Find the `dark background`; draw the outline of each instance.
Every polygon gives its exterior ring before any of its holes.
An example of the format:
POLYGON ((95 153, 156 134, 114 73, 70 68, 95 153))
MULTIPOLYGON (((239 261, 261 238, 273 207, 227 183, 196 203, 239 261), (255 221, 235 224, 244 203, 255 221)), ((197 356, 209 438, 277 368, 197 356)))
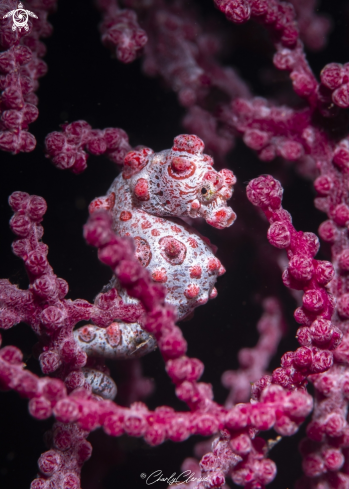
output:
MULTIPOLYGON (((102 157, 90 157, 88 170, 79 176, 57 170, 44 156, 43 143, 46 134, 57 129, 62 122, 85 119, 95 128, 120 127, 127 131, 132 145, 143 144, 157 151, 171 147, 174 136, 183 132, 180 121, 185 112, 177 102, 176 95, 157 79, 146 78, 142 73, 140 60, 126 66, 115 60, 101 44, 97 27, 100 17, 92 2, 60 0, 56 13, 49 18, 54 28, 53 36, 46 41, 49 72, 40 82, 39 97, 40 118, 29 128, 39 141, 34 153, 15 155, 0 153, 1 176, 0 181, 0 249, 1 255, 0 276, 25 287, 27 283, 22 263, 11 252, 10 245, 13 237, 8 227, 11 212, 7 203, 8 195, 16 189, 43 196, 47 200, 48 210, 44 220, 44 240, 50 247, 49 260, 57 275, 70 283, 69 297, 92 300, 111 276, 109 270, 98 262, 95 250, 86 245, 82 236, 82 227, 88 217, 87 206, 92 199, 105 193, 117 173, 115 165, 102 157)), ((203 381, 213 383, 216 400, 223 403, 228 392, 220 385, 220 376, 225 370, 238 368, 236 354, 241 347, 254 345, 258 339, 255 327, 262 310, 260 304, 262 297, 277 295, 282 302, 289 329, 271 366, 277 367, 282 352, 298 347, 294 338, 297 325, 292 317, 296 303, 282 284, 280 271, 275 262, 276 250, 271 248, 265 237, 267 226, 247 200, 244 189, 248 181, 262 173, 271 173, 281 179, 285 189, 284 206, 292 213, 296 229, 316 232, 324 216, 313 208, 314 191, 310 182, 298 177, 292 166, 285 167, 280 160, 267 165, 261 162, 239 141, 227 159, 227 164, 237 176, 239 183, 231 204, 238 215, 238 220, 231 229, 220 231, 204 226, 199 230, 219 246, 218 256, 228 271, 218 282, 218 298, 196 311, 194 319, 181 325, 190 348, 187 354, 200 358, 206 365, 203 381)), ((81 472, 83 489, 144 488, 146 483, 139 476, 161 468, 166 476, 178 471, 184 458, 192 455, 193 444, 201 438, 195 437, 181 444, 166 443, 156 448, 150 448, 142 440, 125 438, 111 439, 99 430, 90 436, 94 449, 92 457, 81 472)), ((0 401, 0 487, 7 489, 28 488, 36 473, 37 458, 46 449, 41 438, 53 421, 38 422, 27 414, 27 402, 13 393, 1 393, 0 401)), ((256 95, 271 96, 288 89, 288 82, 273 71, 271 60, 273 51, 264 30, 251 22, 243 26, 226 25, 233 31, 234 41, 228 63, 238 68, 256 95)), ((349 2, 320 1, 320 11, 328 13, 334 22, 328 45, 321 53, 309 54, 309 61, 317 76, 324 65, 333 61, 346 63, 349 46, 348 32, 349 2)), ((304 433, 303 429, 291 439, 285 439, 272 450, 271 456, 278 464, 278 476, 269 488, 290 489, 301 473, 301 460, 296 447, 304 433)), ((183 410, 185 406, 175 398, 173 386, 165 373, 159 352, 150 355, 143 360, 145 374, 156 381, 157 391, 146 401, 151 409, 164 403, 183 410)), ((35 342, 35 336, 25 324, 3 333, 3 344, 13 344, 22 348, 29 368, 39 373, 37 363, 31 356, 31 349, 35 342)), ((211 0, 200 0, 204 15, 223 17, 213 8, 211 0)), ((323 247, 318 258, 328 257, 329 250, 323 247)), ((157 482, 157 489, 165 489, 166 484, 157 482)), ((111 367, 118 377, 118 365, 111 367)))

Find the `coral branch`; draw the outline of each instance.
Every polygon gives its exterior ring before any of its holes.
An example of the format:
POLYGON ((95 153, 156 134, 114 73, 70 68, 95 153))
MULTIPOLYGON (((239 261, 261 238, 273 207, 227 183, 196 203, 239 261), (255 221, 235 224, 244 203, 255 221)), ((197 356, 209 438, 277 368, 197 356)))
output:
POLYGON ((78 174, 84 171, 87 166, 88 152, 95 155, 105 154, 112 161, 118 164, 122 164, 126 153, 131 150, 129 143, 127 134, 121 129, 115 128, 107 128, 103 130, 93 130, 87 122, 83 121, 77 121, 70 124, 62 124, 63 132, 53 132, 47 135, 45 140, 46 152, 47 157, 51 158, 54 165, 61 169, 70 169, 73 173, 78 174))
POLYGON ((97 7, 102 11, 103 16, 103 20, 100 26, 100 30, 102 35, 102 41, 105 46, 111 49, 115 53, 118 60, 124 63, 131 63, 140 54, 148 39, 145 31, 141 29, 137 21, 137 15, 133 10, 121 9, 119 8, 117 0, 96 0, 97 7))
POLYGON ((56 0, 32 0, 27 2, 39 19, 28 20, 29 28, 28 33, 24 27, 13 29, 14 24, 11 16, 4 18, 7 13, 16 9, 18 2, 14 0, 4 0, 0 6, 0 88, 1 92, 0 103, 0 149, 14 153, 33 151, 36 145, 35 137, 28 130, 28 125, 38 118, 38 100, 34 92, 38 89, 38 79, 46 74, 47 67, 41 58, 46 54, 46 46, 40 42, 40 37, 48 37, 52 31, 52 27, 47 21, 47 15, 55 9, 56 0))
MULTIPOLYGON (((312 373, 319 373, 327 371, 333 364, 333 350, 339 346, 342 338, 342 333, 331 321, 335 305, 335 299, 326 286, 334 278, 334 269, 330 262, 313 259, 319 248, 318 238, 312 233, 297 232, 291 222, 291 215, 281 207, 281 201, 283 190, 279 182, 270 176, 263 176, 251 181, 247 188, 247 195, 250 201, 264 212, 270 224, 268 232, 268 240, 273 246, 288 251, 289 264, 283 275, 283 281, 286 286, 298 290, 304 290, 303 305, 296 310, 294 315, 297 322, 303 326, 297 330, 297 337, 301 346, 293 353, 287 352, 282 358, 281 368, 275 370, 272 376, 273 382, 291 389, 305 386, 307 376, 312 373)), ((254 394, 258 396, 258 382, 254 394)))

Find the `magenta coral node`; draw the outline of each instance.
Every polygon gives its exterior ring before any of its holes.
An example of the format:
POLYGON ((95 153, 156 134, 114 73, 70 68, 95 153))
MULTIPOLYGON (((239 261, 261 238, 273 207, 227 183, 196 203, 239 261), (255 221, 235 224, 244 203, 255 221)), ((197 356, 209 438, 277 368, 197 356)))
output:
POLYGON ((41 367, 43 373, 48 374, 53 372, 57 370, 61 364, 61 360, 57 352, 51 351, 47 351, 40 354, 39 359, 41 367))
POLYGON ((322 457, 323 457, 326 468, 331 471, 336 471, 340 470, 344 463, 344 457, 342 453, 339 449, 329 448, 322 452, 322 457))
POLYGON ((338 437, 343 435, 343 430, 346 424, 345 420, 341 414, 337 413, 333 413, 328 416, 326 421, 325 424, 325 431, 328 436, 334 437, 338 437))
POLYGON ((49 418, 52 414, 52 411, 51 404, 48 400, 43 397, 35 397, 29 401, 29 411, 30 413, 33 417, 41 420, 49 418))
POLYGON ((243 23, 250 19, 251 11, 249 4, 246 0, 231 0, 224 9, 225 14, 230 21, 238 24, 243 23))
POLYGON ((90 458, 92 454, 92 445, 86 440, 82 440, 80 444, 78 445, 77 450, 78 459, 78 463, 82 464, 90 458))
POLYGON ((291 259, 289 263, 289 271, 293 277, 297 279, 297 280, 306 281, 310 280, 313 274, 314 270, 312 259, 299 255, 294 255, 291 259))
POLYGON ((67 450, 72 446, 73 442, 72 436, 69 432, 69 428, 65 429, 61 424, 61 426, 57 426, 53 433, 53 441, 54 445, 58 450, 63 452, 67 450))
POLYGON ((71 399, 68 398, 58 401, 53 410, 55 416, 57 420, 66 423, 71 423, 77 420, 79 416, 79 410, 77 404, 71 399))
POLYGON ((338 264, 340 268, 344 271, 349 271, 349 250, 343 250, 340 254, 338 258, 338 264))
POLYGON ((333 155, 333 161, 338 167, 344 171, 347 171, 349 167, 349 144, 347 139, 341 141, 339 145, 335 148, 333 155))
POLYGON ((334 222, 340 226, 345 226, 346 224, 349 220, 349 208, 345 203, 344 205, 343 203, 336 206, 333 212, 333 218, 334 222))
POLYGON ((186 353, 187 348, 187 344, 182 335, 179 329, 178 329, 162 338, 158 341, 159 347, 164 356, 169 359, 178 357, 186 353))
POLYGON ((64 384, 61 380, 52 378, 54 379, 52 379, 48 380, 44 385, 42 389, 42 393, 47 400, 52 404, 54 405, 58 400, 65 397, 66 395, 66 390, 64 384))
POLYGON ((31 484, 30 489, 48 489, 48 481, 44 479, 40 478, 41 479, 34 479, 31 484))
POLYGON ((47 206, 46 202, 42 197, 38 196, 31 196, 29 202, 28 209, 27 211, 31 220, 40 222, 42 219, 47 210, 47 206))
POLYGON ((267 207, 269 206, 274 209, 280 208, 283 190, 279 182, 272 177, 268 175, 266 176, 258 177, 250 182, 247 187, 247 197, 254 205, 262 207, 267 207))
POLYGON ((261 131, 257 129, 250 129, 245 132, 243 137, 244 143, 252 149, 259 151, 263 149, 267 144, 270 140, 270 136, 267 132, 261 131))
POLYGON ((111 217, 106 212, 101 211, 93 213, 88 222, 84 227, 84 236, 87 242, 91 245, 98 247, 105 245, 109 240, 111 236, 110 231, 111 221, 111 217))
POLYGON ((334 277, 335 273, 333 265, 330 262, 326 261, 319 261, 317 262, 316 273, 316 278, 317 282, 321 285, 327 285, 334 277))
POLYGON ((327 371, 328 369, 332 367, 333 363, 333 355, 331 351, 325 350, 322 351, 320 350, 313 355, 313 362, 311 367, 311 371, 315 373, 319 373, 327 371))
POLYGON ((120 416, 115 414, 111 414, 106 417, 104 421, 103 427, 105 432, 109 435, 114 436, 121 436, 124 432, 123 424, 123 420, 120 416))
POLYGON ((246 427, 249 421, 249 406, 242 404, 238 404, 228 412, 225 418, 225 425, 229 428, 234 430, 239 429, 246 427))
POLYGON ((344 72, 343 65, 336 63, 330 63, 323 68, 320 75, 322 84, 331 90, 334 90, 342 85, 344 72))
POLYGON ((38 461, 38 465, 40 472, 47 476, 52 476, 59 469, 62 462, 61 458, 58 452, 54 450, 49 450, 41 455, 38 461))
POLYGON ((156 446, 162 444, 165 440, 166 433, 164 427, 160 425, 156 425, 154 424, 146 430, 146 432, 144 436, 144 440, 150 445, 152 446, 156 446))
POLYGON ((24 238, 28 236, 31 228, 31 222, 29 218, 27 216, 19 214, 15 214, 11 219, 10 222, 10 226, 12 231, 17 235, 24 238))
POLYGON ((36 377, 32 374, 30 372, 26 372, 24 373, 18 377, 16 389, 18 393, 24 397, 28 397, 31 398, 35 396, 37 394, 38 390, 38 381, 36 377))
MULTIPOLYGON (((37 250, 34 250, 28 254, 28 256, 25 262, 25 265, 30 273, 37 276, 38 275, 42 275, 46 270, 48 266, 48 262, 46 256, 41 252, 37 250)), ((23 256, 22 252, 19 254, 23 256)))
POLYGON ((278 148, 278 152, 281 156, 287 160, 291 161, 295 161, 302 157, 304 152, 302 145, 296 142, 292 141, 284 141, 286 142, 282 142, 278 148))
POLYGON ((26 209, 30 197, 27 193, 17 191, 19 192, 13 192, 10 196, 8 200, 9 204, 14 212, 18 211, 21 209, 26 209))
MULTIPOLYGON (((53 306, 49 306, 42 312, 40 317, 41 321, 48 331, 54 332, 59 328, 63 326, 66 315, 64 311, 57 307, 53 306)), ((43 297, 50 297, 50 295, 46 293, 45 296, 42 292, 41 294, 37 294, 43 297)), ((55 288, 54 291, 55 293, 55 288)))
POLYGON ((274 410, 272 407, 262 406, 257 405, 252 407, 250 416, 251 422, 258 430, 264 430, 262 431, 269 430, 274 424, 276 419, 274 410))
POLYGON ((332 95, 332 99, 335 104, 341 108, 345 108, 349 107, 349 83, 347 83, 342 85, 334 91, 332 95))
POLYGON ((217 419, 212 415, 208 414, 201 414, 203 415, 198 415, 195 419, 194 417, 195 432, 203 436, 210 436, 217 432, 219 428, 219 423, 217 419))
POLYGON ((252 15, 257 16, 265 15, 266 14, 268 9, 268 5, 267 0, 250 0, 250 6, 252 15))
POLYGON ((125 416, 123 425, 126 433, 130 436, 139 437, 145 433, 147 425, 146 421, 144 417, 144 413, 138 413, 134 412, 134 413, 131 412, 125 416))
POLYGON ((87 401, 84 401, 80 407, 79 420, 79 425, 82 429, 90 432, 97 428, 99 423, 99 415, 98 410, 94 410, 90 409, 94 406, 87 401))
POLYGON ((63 479, 62 488, 63 489, 79 489, 80 487, 80 480, 75 474, 71 473, 70 474, 66 474, 63 479))
POLYGON ((231 439, 230 444, 231 447, 234 452, 240 455, 246 455, 251 452, 252 447, 251 440, 249 436, 245 433, 236 436, 231 439))
POLYGON ((306 347, 299 347, 294 353, 293 357, 293 361, 298 367, 302 368, 306 368, 311 366, 313 360, 312 355, 312 350, 306 347))
POLYGON ((199 360, 195 358, 191 359, 185 356, 173 360, 169 360, 166 365, 166 369, 168 374, 175 383, 177 383, 184 380, 195 381, 199 379, 203 373, 204 367, 203 363, 199 360))
POLYGON ((337 309, 339 314, 342 318, 347 319, 349 318, 349 293, 345 293, 339 297, 337 304, 337 309))
POLYGON ((16 347, 12 346, 6 346, 0 350, 0 358, 4 361, 10 364, 15 365, 19 365, 21 364, 23 359, 23 355, 21 351, 16 347))
POLYGON ((313 313, 317 313, 323 310, 325 306, 323 296, 319 290, 314 289, 310 289, 305 292, 303 296, 303 306, 309 311, 313 313))
POLYGON ((331 339, 333 334, 333 330, 332 326, 331 321, 321 318, 314 321, 310 328, 309 332, 314 343, 318 345, 322 345, 328 343, 331 339))
POLYGON ((319 234, 321 238, 325 241, 330 243, 334 243, 336 241, 338 233, 337 229, 333 221, 331 220, 327 220, 322 223, 319 227, 319 234))
POLYGON ((307 74, 299 72, 294 71, 291 75, 292 82, 295 93, 301 97, 308 97, 315 91, 316 87, 316 82, 312 77, 307 74))
POLYGON ((167 429, 169 439, 175 442, 180 442, 185 440, 190 436, 189 423, 187 419, 188 418, 180 417, 176 417, 171 420, 170 425, 167 429))
POLYGON ((302 464, 304 472, 308 477, 315 477, 319 476, 325 472, 326 472, 326 469, 323 460, 321 456, 316 454, 312 454, 307 456, 306 456, 302 464))

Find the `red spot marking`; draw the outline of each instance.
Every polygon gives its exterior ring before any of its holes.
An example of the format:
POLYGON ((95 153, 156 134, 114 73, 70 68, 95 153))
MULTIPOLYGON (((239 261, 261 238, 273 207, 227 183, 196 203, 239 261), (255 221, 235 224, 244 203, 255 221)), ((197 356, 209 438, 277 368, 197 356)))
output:
POLYGON ((145 239, 138 236, 134 238, 136 249, 135 254, 137 258, 143 267, 147 267, 151 259, 152 255, 149 244, 148 243, 145 239))
POLYGON ((138 151, 131 151, 127 153, 124 159, 124 169, 122 174, 124 179, 128 179, 137 173, 139 173, 146 165, 148 161, 148 157, 154 152, 149 148, 143 148, 138 151))
POLYGON ((157 282, 161 283, 165 283, 167 280, 167 276, 166 269, 164 268, 161 269, 152 271, 152 279, 157 282))
POLYGON ((170 157, 169 160, 171 163, 168 167, 168 172, 169 176, 177 180, 182 180, 188 178, 194 174, 196 169, 196 167, 194 163, 188 160, 188 164, 186 169, 180 172, 176 171, 173 170, 172 165, 172 161, 173 161, 170 157))
POLYGON ((182 232, 181 228, 178 227, 174 225, 175 226, 171 226, 171 229, 173 232, 180 233, 182 232))
POLYGON ((143 178, 139 178, 137 182, 134 189, 134 192, 137 198, 142 201, 146 201, 150 198, 149 194, 148 181, 143 178))
POLYGON ((132 217, 132 213, 128 211, 122 211, 120 214, 120 220, 123 221, 127 221, 131 219, 132 217))
POLYGON ((92 201, 89 206, 89 213, 91 214, 96 211, 99 210, 103 209, 109 211, 114 207, 115 203, 115 194, 113 191, 111 194, 106 197, 97 198, 92 201))
POLYGON ((190 276, 191 278, 195 278, 197 279, 201 278, 202 273, 202 269, 201 266, 197 265, 194 265, 194 266, 190 268, 190 276))
POLYGON ((217 222, 224 220, 226 218, 227 214, 226 210, 222 209, 218 211, 217 211, 214 216, 216 221, 219 221, 217 222))
POLYGON ((151 231, 152 236, 160 236, 160 232, 158 230, 154 229, 151 231))
POLYGON ((95 332, 91 327, 87 326, 84 327, 79 329, 79 339, 83 342, 89 343, 90 342, 96 337, 96 333, 95 332))
POLYGON ((148 221, 146 221, 142 223, 141 226, 141 227, 143 230, 148 229, 152 227, 152 224, 148 221))
POLYGON ((191 167, 191 163, 189 159, 185 158, 177 157, 173 157, 171 163, 171 167, 174 172, 180 173, 188 171, 191 167))
POLYGON ((197 210, 201 207, 201 203, 198 201, 196 200, 191 203, 191 207, 193 210, 197 210))
POLYGON ((112 323, 111 325, 106 328, 106 337, 109 344, 113 347, 115 347, 120 343, 121 339, 121 332, 118 323, 112 323))
POLYGON ((198 243, 197 242, 194 238, 190 237, 189 236, 188 241, 189 245, 193 248, 197 248, 198 247, 198 243))
POLYGON ((213 273, 219 270, 221 266, 221 265, 220 261, 216 258, 210 258, 208 262, 208 268, 209 272, 213 273))
POLYGON ((192 299, 197 297, 200 291, 200 287, 194 284, 190 284, 185 291, 185 295, 188 299, 192 299))
POLYGON ((236 178, 232 171, 227 169, 224 169, 219 172, 223 177, 226 185, 231 186, 235 184, 236 182, 236 178))
POLYGON ((159 243, 160 247, 160 252, 164 259, 168 262, 173 265, 178 265, 182 264, 186 256, 186 246, 181 242, 171 236, 167 236, 160 239, 159 243))

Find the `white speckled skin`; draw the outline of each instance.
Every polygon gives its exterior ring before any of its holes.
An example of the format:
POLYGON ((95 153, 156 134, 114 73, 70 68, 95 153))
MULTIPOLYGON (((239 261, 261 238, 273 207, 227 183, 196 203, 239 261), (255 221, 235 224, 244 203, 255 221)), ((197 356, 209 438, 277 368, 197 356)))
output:
POLYGON ((128 323, 114 322, 106 328, 101 328, 95 325, 86 325, 74 331, 74 336, 81 349, 90 357, 102 357, 112 359, 120 359, 137 358, 146 354, 156 349, 156 341, 151 335, 143 330, 138 323, 128 323))
POLYGON ((91 385, 92 393, 101 397, 105 399, 113 400, 116 396, 117 392, 117 388, 115 382, 107 375, 97 370, 89 368, 83 368, 82 371, 83 374, 87 383, 91 385))

